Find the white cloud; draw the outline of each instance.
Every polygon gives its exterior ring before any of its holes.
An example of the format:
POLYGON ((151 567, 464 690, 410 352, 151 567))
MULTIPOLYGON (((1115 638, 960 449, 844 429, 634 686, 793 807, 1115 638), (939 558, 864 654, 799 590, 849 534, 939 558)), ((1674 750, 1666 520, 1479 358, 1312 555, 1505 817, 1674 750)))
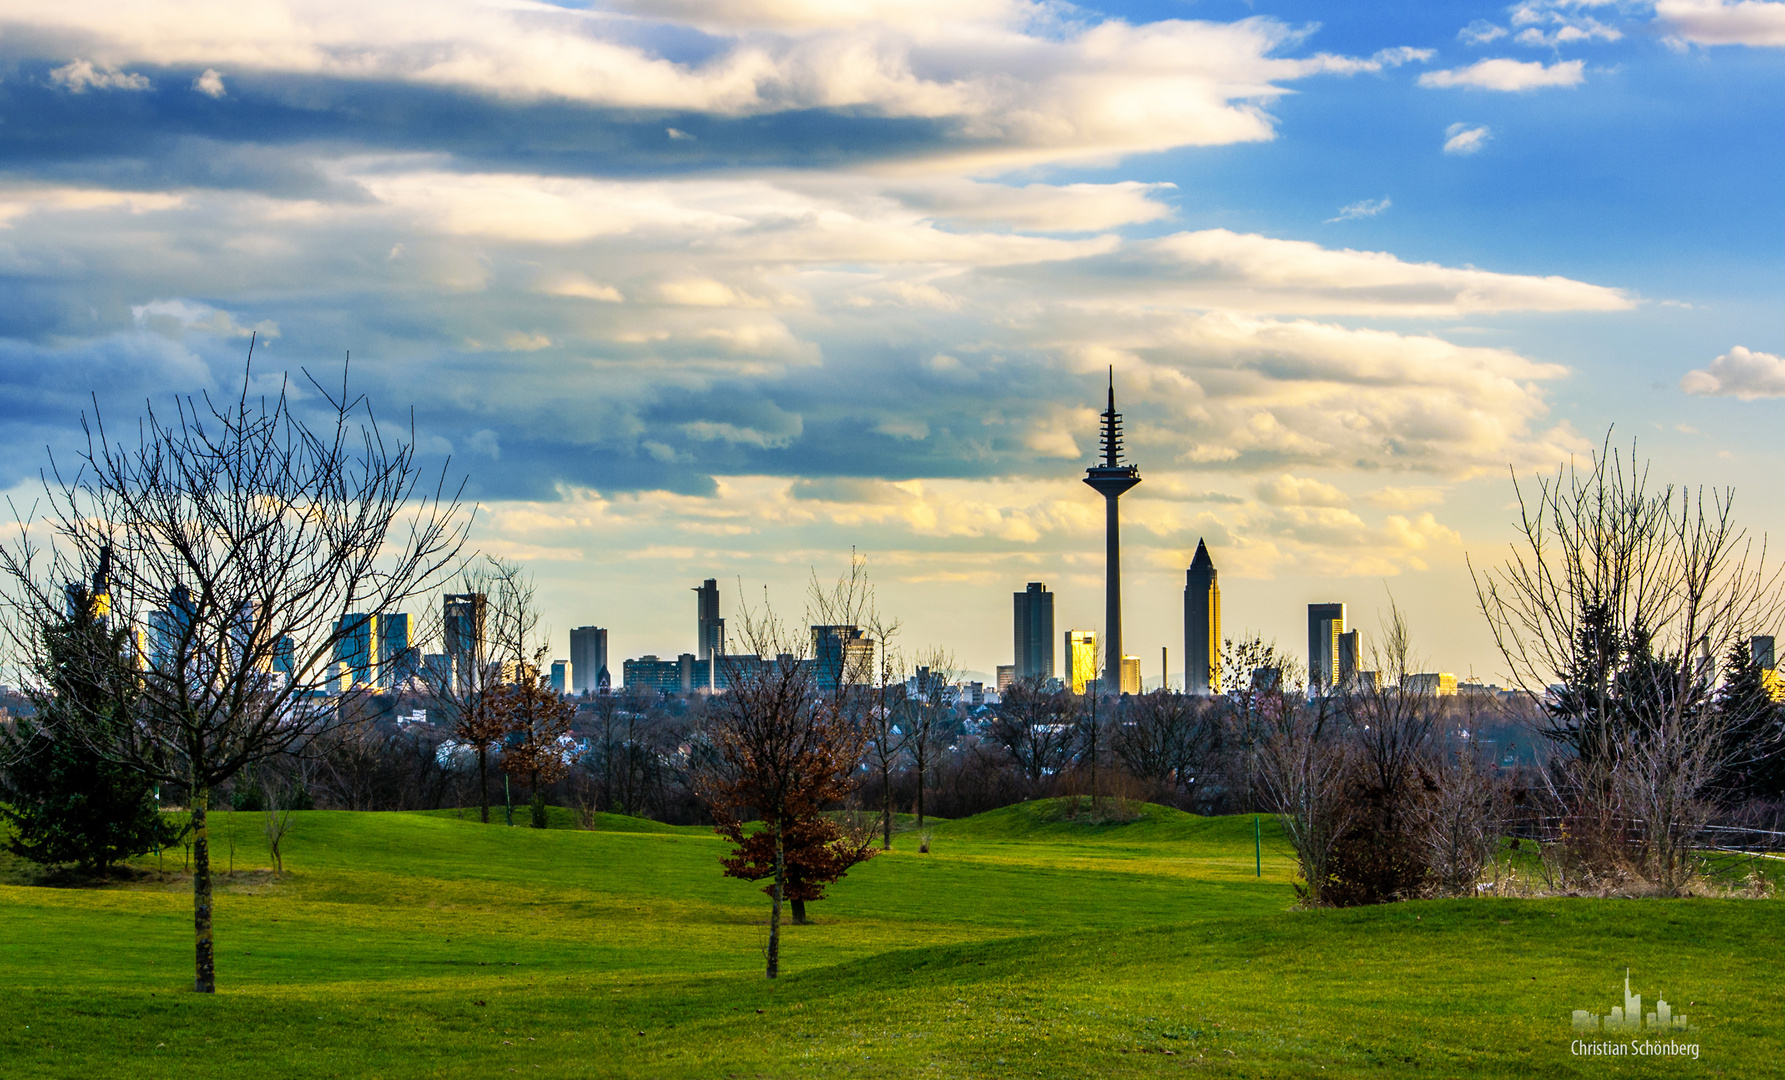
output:
POLYGON ((1376 200, 1366 199, 1343 206, 1334 218, 1327 219, 1325 223, 1333 223, 1365 217, 1373 217, 1389 209, 1392 205, 1391 199, 1386 197, 1376 200))
POLYGON ((1623 291, 1557 277, 1537 277, 1402 261, 1390 253, 1324 248, 1309 241, 1287 240, 1214 229, 1131 242, 1111 254, 1088 256, 1037 271, 1018 267, 1010 273, 1026 278, 1043 271, 1064 291, 1061 300, 1129 305, 1170 302, 1197 309, 1307 314, 1398 314, 1403 316, 1448 317, 1471 312, 1503 311, 1626 310, 1635 304, 1623 291))
POLYGON ((447 86, 519 100, 564 100, 617 109, 687 111, 734 117, 808 108, 935 120, 944 139, 929 156, 992 166, 1072 160, 1099 160, 1167 148, 1266 140, 1275 134, 1264 107, 1286 92, 1282 83, 1314 76, 1372 72, 1427 57, 1428 50, 1389 47, 1369 58, 1277 55, 1302 41, 1308 32, 1262 16, 1229 23, 1171 20, 1135 25, 1113 19, 1093 23, 1059 19, 1053 5, 1017 1, 921 6, 921 14, 891 14, 899 5, 857 2, 838 9, 875 11, 866 18, 840 17, 821 4, 750 3, 741 16, 718 4, 648 5, 641 13, 659 24, 682 16, 706 26, 718 48, 705 59, 680 63, 641 45, 652 35, 615 32, 641 25, 598 10, 576 10, 536 1, 411 0, 344 6, 332 0, 192 0, 174 16, 160 4, 121 0, 49 5, 0 3, 0 21, 29 32, 90 42, 94 59, 64 69, 80 86, 147 86, 146 79, 116 70, 127 62, 447 86))
POLYGON ((1458 39, 1469 45, 1483 45, 1506 36, 1508 32, 1505 28, 1484 20, 1477 19, 1458 32, 1458 39))
POLYGON ((1460 155, 1472 154, 1480 150, 1491 137, 1491 130, 1486 126, 1469 127, 1466 123, 1451 124, 1445 131, 1446 139, 1442 149, 1446 153, 1460 155))
POLYGON ((144 75, 127 73, 104 65, 96 65, 88 60, 78 59, 49 72, 52 83, 62 86, 72 93, 82 93, 89 89, 107 89, 133 91, 145 91, 151 89, 151 81, 144 75))
POLYGON ((1785 3, 1761 0, 1657 0, 1655 7, 1658 18, 1683 40, 1700 45, 1735 45, 1785 47, 1785 3))
POLYGON ((207 69, 193 82, 192 87, 195 91, 202 93, 213 98, 222 98, 227 93, 221 74, 214 69, 207 69))
POLYGON ((190 331, 230 338, 246 338, 253 334, 264 340, 279 337, 281 333, 276 323, 264 320, 250 326, 239 325, 230 313, 200 302, 178 298, 165 300, 155 300, 131 307, 133 321, 137 327, 174 332, 174 336, 190 331))
POLYGON ((1309 478, 1298 478, 1286 472, 1272 479, 1261 481, 1255 488, 1258 498, 1267 504, 1277 506, 1300 506, 1341 507, 1349 505, 1352 499, 1332 484, 1309 478))
POLYGON ((1785 396, 1785 358, 1764 352, 1755 352, 1741 346, 1735 346, 1727 353, 1716 358, 1706 369, 1689 371, 1681 380, 1680 387, 1685 393, 1701 396, 1732 396, 1744 400, 1785 396))
POLYGON ((1546 66, 1539 61, 1525 62, 1502 58, 1481 61, 1463 68, 1424 73, 1417 82, 1420 86, 1432 88, 1450 88, 1459 87, 1514 92, 1550 87, 1572 87, 1584 82, 1584 62, 1579 60, 1562 61, 1546 66))

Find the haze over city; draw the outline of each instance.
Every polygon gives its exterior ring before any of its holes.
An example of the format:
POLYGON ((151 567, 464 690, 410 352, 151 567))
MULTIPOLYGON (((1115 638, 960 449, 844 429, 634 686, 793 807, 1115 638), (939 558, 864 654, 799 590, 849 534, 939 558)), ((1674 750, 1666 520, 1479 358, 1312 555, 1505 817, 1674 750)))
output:
POLYGON ((12 4, 0 10, 6 186, 0 192, 0 379, 7 390, 3 482, 27 505, 44 446, 66 453, 91 386, 118 417, 135 417, 145 396, 229 387, 255 331, 263 370, 334 370, 343 354, 386 420, 413 414, 422 446, 469 476, 479 548, 526 563, 561 651, 572 626, 609 626, 613 658, 691 649, 694 584, 717 578, 732 617, 741 593, 798 617, 808 573, 832 578, 857 548, 908 643, 946 646, 973 672, 1010 663, 1010 593, 1048 581, 1060 629, 1101 627, 1103 506, 1081 479, 1097 453, 1097 414, 1111 367, 1142 485, 1124 499, 1125 646, 1155 683, 1160 646, 1181 650, 1183 575, 1201 538, 1220 567, 1226 632, 1257 631, 1299 654, 1309 602, 1345 602, 1367 645, 1391 590, 1432 670, 1500 674, 1463 558, 1495 559, 1511 538, 1510 477, 1635 438, 1662 480, 1737 487, 1739 519, 1756 532, 1781 529, 1770 448, 1785 383, 1777 188, 1785 3, 1533 1, 1517 4, 1122 3, 684 3, 588 5, 12 4))

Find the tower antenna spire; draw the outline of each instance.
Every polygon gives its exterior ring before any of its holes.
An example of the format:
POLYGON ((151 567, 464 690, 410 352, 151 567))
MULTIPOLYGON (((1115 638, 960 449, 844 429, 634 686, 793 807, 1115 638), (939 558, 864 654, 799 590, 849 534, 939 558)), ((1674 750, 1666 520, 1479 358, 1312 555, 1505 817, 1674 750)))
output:
POLYGON ((1121 624, 1119 522, 1118 498, 1141 481, 1137 466, 1121 464, 1121 415, 1114 409, 1113 364, 1109 367, 1108 406, 1102 417, 1102 438, 1103 462, 1086 470, 1085 483, 1104 496, 1106 501, 1106 601, 1104 647, 1106 652, 1102 691, 1120 693, 1121 684, 1122 643, 1121 624))

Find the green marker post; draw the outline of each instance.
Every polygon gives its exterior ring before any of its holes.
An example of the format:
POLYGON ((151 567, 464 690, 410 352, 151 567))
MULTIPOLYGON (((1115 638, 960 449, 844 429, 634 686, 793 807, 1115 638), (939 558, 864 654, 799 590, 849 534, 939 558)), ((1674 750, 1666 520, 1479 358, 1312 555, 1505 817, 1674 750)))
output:
POLYGON ((1260 818, 1255 815, 1254 823, 1255 829, 1255 877, 1261 878, 1261 833, 1260 818))

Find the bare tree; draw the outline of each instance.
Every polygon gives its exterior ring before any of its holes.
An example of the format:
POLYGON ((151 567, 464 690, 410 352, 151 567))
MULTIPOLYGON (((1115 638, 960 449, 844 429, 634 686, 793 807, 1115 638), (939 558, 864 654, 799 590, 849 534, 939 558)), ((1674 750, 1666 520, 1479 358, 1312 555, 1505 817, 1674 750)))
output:
POLYGON ((1352 824, 1355 802, 1350 798, 1351 748, 1344 736, 1341 719, 1331 696, 1304 697, 1299 669, 1287 661, 1267 686, 1257 686, 1252 694, 1252 704, 1262 735, 1257 746, 1258 779, 1266 803, 1275 814, 1296 856, 1302 877, 1304 901, 1317 904, 1327 903, 1335 851, 1352 824))
POLYGON ((1262 804, 1259 779, 1259 751, 1267 735, 1266 717, 1261 706, 1277 688, 1294 661, 1278 652, 1275 642, 1266 642, 1255 633, 1237 639, 1229 638, 1223 642, 1220 667, 1223 674, 1223 698, 1226 706, 1221 739, 1227 751, 1229 764, 1235 774, 1229 784, 1244 791, 1243 809, 1254 809, 1262 804))
POLYGON ((1164 689, 1132 699, 1120 725, 1115 728, 1110 741, 1111 749, 1131 775, 1171 789, 1186 788, 1196 778, 1217 742, 1216 714, 1211 700, 1164 689))
POLYGON ((1005 694, 996 717, 988 727, 985 738, 1000 749, 1026 782, 1028 798, 1040 791, 1044 780, 1070 765, 1078 746, 1080 699, 1067 689, 1051 689, 1037 677, 1011 683, 1005 694))
POLYGON ((917 692, 906 701, 907 749, 916 777, 916 826, 921 831, 924 825, 926 791, 939 762, 947 752, 951 730, 947 722, 948 708, 943 692, 959 675, 953 655, 936 647, 921 653, 916 668, 917 692))
POLYGON ((1474 574, 1479 601, 1515 683, 1546 707, 1548 735, 1570 752, 1552 775, 1556 796, 1574 821, 1577 835, 1594 832, 1600 852, 1632 851, 1631 868, 1666 893, 1680 891, 1694 874, 1693 841, 1712 809, 1714 780, 1731 764, 1729 730, 1744 719, 1716 706, 1715 657, 1727 655, 1758 629, 1773 625, 1779 613, 1779 571, 1766 567, 1764 541, 1754 541, 1732 519, 1733 491, 1650 486, 1647 465, 1610 448, 1609 440, 1588 464, 1570 463, 1529 490, 1513 476, 1520 509, 1520 534, 1503 564, 1474 574))
POLYGON ((109 759, 129 764, 159 782, 185 787, 192 815, 196 990, 215 992, 208 812, 212 791, 256 763, 299 750, 341 721, 335 699, 337 644, 352 632, 354 612, 391 610, 433 584, 457 556, 469 521, 442 475, 431 491, 422 487, 412 431, 397 439, 379 426, 366 399, 348 393, 344 367, 342 388, 330 391, 311 379, 302 409, 281 378, 272 397, 252 394, 247 370, 236 399, 176 397, 171 417, 149 407, 133 433, 114 438, 97 409, 82 421, 87 440, 72 472, 51 464, 43 479, 49 546, 40 546, 27 521, 15 542, 0 548, 11 644, 28 658, 68 600, 64 587, 97 576, 109 621, 141 630, 141 711, 127 726, 85 716, 71 722, 73 733, 109 759))

